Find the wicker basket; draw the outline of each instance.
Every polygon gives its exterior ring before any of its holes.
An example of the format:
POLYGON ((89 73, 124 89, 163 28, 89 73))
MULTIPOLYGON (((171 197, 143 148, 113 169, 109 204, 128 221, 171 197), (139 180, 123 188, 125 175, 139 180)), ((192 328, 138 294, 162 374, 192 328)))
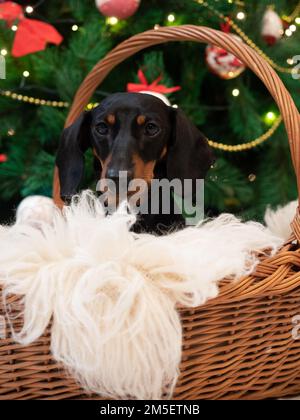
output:
MULTIPOLYGON (((180 308, 184 335, 182 353, 181 374, 174 393, 174 399, 258 399, 300 394, 300 341, 292 338, 292 318, 300 313, 300 251, 299 247, 300 233, 300 219, 297 213, 292 226, 294 235, 275 257, 262 260, 254 274, 234 284, 224 281, 218 297, 193 310, 180 308)), ((251 68, 264 83, 278 104, 287 129, 293 162, 300 189, 300 137, 299 114, 290 96, 277 75, 267 62, 248 46, 221 32, 207 27, 187 26, 162 28, 137 35, 122 43, 97 64, 81 85, 75 97, 66 125, 70 125, 80 114, 98 86, 114 67, 133 54, 147 47, 169 41, 195 41, 215 44, 231 52, 251 68)), ((33 344, 26 347, 15 344, 9 336, 0 340, 0 399, 22 399, 39 398, 52 399, 87 398, 84 392, 51 357, 49 346, 49 328, 47 333, 33 344)), ((59 205, 59 185, 56 170, 54 184, 54 198, 59 205)), ((0 305, 0 314, 4 315, 4 309, 0 305)), ((15 326, 22 321, 16 319, 15 326)), ((18 298, 11 296, 11 302, 18 298)))

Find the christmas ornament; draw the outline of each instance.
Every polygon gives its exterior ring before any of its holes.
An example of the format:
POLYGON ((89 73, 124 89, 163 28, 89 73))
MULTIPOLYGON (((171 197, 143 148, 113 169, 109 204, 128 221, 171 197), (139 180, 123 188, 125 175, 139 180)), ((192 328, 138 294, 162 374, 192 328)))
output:
POLYGON ((0 154, 0 163, 3 163, 7 161, 8 159, 7 155, 5 154, 0 154))
POLYGON ((138 72, 138 78, 141 83, 127 83, 127 92, 131 92, 140 93, 150 94, 162 100, 166 105, 170 106, 171 104, 164 94, 175 92, 181 89, 181 86, 170 87, 170 88, 164 85, 160 85, 159 82, 162 80, 163 76, 159 76, 156 80, 149 84, 145 75, 141 69, 138 72))
POLYGON ((96 0, 96 5, 99 10, 104 16, 111 17, 115 17, 119 19, 126 19, 132 16, 137 10, 140 4, 140 0, 96 0))
MULTIPOLYGON (((241 74, 246 68, 245 64, 241 62, 238 58, 224 49, 220 47, 213 45, 207 45, 206 50, 206 63, 210 70, 221 78, 226 80, 235 78, 241 74)), ((235 35, 229 35, 234 37, 241 42, 243 41, 237 36, 235 35)))
POLYGON ((261 33, 264 40, 268 45, 274 45, 282 36, 284 32, 283 29, 283 23, 281 19, 278 15, 273 9, 274 8, 269 7, 265 12, 263 17, 262 24, 262 28, 261 33))
MULTIPOLYGON (((254 42, 233 20, 221 13, 211 5, 204 1, 199 2, 199 0, 194 0, 199 6, 207 8, 209 11, 220 19, 229 24, 232 29, 243 39, 244 43, 248 45, 252 48, 263 58, 277 71, 281 73, 291 74, 295 74, 295 69, 293 68, 280 66, 279 64, 274 61, 257 46, 254 42)), ((300 17, 295 19, 296 24, 298 19, 300 25, 300 17)), ((297 72, 299 75, 299 69, 297 72)))
POLYGON ((13 43, 12 56, 19 57, 39 51, 44 50, 48 42, 58 45, 62 42, 63 38, 52 25, 38 20, 25 18, 22 7, 16 3, 8 1, 6 2, 0 3, 0 19, 5 20, 10 28, 17 20, 17 29, 15 38, 13 43))
POLYGON ((33 196, 29 196, 22 200, 17 209, 16 216, 16 223, 27 223, 38 227, 39 222, 46 222, 50 224, 53 219, 56 207, 52 199, 48 197, 35 195, 33 196))

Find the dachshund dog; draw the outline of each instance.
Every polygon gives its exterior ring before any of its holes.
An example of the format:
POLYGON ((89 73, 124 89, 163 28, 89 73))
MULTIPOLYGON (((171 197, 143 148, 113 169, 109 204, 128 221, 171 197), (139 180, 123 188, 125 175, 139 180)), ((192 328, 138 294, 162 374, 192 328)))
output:
MULTIPOLYGON (((138 178, 144 180, 150 186, 153 179, 182 180, 189 179, 194 180, 203 179, 214 160, 212 152, 204 135, 192 124, 181 110, 168 106, 158 98, 148 94, 136 93, 116 93, 106 98, 99 106, 88 112, 84 112, 74 124, 64 130, 62 136, 56 160, 59 175, 61 199, 66 203, 77 191, 84 172, 84 153, 91 147, 99 169, 98 178, 112 180, 118 184, 120 180, 120 174, 127 174, 127 182, 138 178)), ((134 230, 138 232, 142 231, 163 233, 173 227, 183 226, 183 219, 182 215, 175 214, 173 206, 169 214, 149 214, 140 216, 134 230)))

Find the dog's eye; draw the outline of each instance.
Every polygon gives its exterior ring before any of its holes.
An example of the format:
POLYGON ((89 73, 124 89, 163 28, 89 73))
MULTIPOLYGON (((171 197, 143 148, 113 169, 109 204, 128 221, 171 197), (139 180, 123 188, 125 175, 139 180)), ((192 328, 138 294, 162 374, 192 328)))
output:
POLYGON ((99 123, 96 127, 97 132, 101 135, 106 135, 108 132, 108 127, 104 122, 100 122, 102 123, 99 123))
POLYGON ((152 136, 158 133, 159 132, 159 128, 156 124, 152 123, 148 123, 145 127, 145 132, 147 135, 152 136))

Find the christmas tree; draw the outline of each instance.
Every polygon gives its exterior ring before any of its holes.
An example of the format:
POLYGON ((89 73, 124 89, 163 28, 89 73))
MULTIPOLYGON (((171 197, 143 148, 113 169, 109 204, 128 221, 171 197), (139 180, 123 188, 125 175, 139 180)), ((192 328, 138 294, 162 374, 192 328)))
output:
MULTIPOLYGON (((265 56, 278 73, 299 107, 300 103, 299 79, 293 73, 293 58, 298 52, 300 24, 300 3, 295 0, 273 0, 270 22, 262 22, 270 5, 270 1, 208 0, 141 0, 138 9, 125 19, 104 16, 93 0, 40 1, 17 1, 22 7, 26 18, 39 20, 52 25, 64 39, 59 45, 48 45, 44 50, 16 57, 12 49, 19 29, 19 21, 0 20, 0 44, 2 72, 0 83, 0 193, 2 222, 13 217, 13 210, 24 196, 37 194, 51 196, 54 162, 60 136, 72 99, 81 82, 95 64, 115 46, 132 35, 160 26, 190 24, 207 26, 232 32, 265 56), (3 63, 7 69, 4 76, 3 63)), ((210 60, 217 52, 213 46, 208 47, 202 43, 167 43, 141 52, 117 67, 98 88, 91 102, 98 103, 110 93, 126 90, 127 82, 136 82, 138 70, 142 69, 149 83, 162 75, 162 83, 168 86, 180 85, 182 89, 169 95, 169 102, 182 108, 200 129, 211 141, 217 160, 206 181, 205 196, 208 215, 228 211, 246 218, 261 219, 267 206, 277 206, 296 198, 297 193, 286 133, 277 108, 267 89, 249 69, 243 69, 240 63, 235 63, 237 72, 227 70, 221 78, 219 69, 212 69, 210 60)), ((95 183, 91 153, 89 153, 84 185, 94 187, 95 183)))

